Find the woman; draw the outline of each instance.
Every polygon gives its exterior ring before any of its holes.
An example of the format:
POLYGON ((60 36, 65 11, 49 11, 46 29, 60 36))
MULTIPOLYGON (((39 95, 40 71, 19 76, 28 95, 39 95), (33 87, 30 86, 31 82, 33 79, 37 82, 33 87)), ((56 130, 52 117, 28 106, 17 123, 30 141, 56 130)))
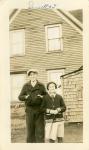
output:
POLYGON ((41 111, 45 112, 45 118, 46 122, 45 129, 45 136, 46 140, 49 140, 49 142, 53 143, 58 139, 59 144, 61 142, 63 142, 64 132, 64 125, 63 112, 65 112, 66 108, 66 106, 62 97, 61 95, 60 97, 60 95, 56 93, 57 85, 53 82, 49 82, 47 85, 47 87, 48 93, 44 96, 43 101, 41 107, 41 111))

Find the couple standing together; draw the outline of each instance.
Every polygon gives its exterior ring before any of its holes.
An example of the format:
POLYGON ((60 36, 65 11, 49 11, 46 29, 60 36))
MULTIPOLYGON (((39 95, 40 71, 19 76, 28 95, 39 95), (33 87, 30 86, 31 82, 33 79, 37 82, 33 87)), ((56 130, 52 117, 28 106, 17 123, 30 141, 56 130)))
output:
POLYGON ((26 106, 26 117, 27 135, 27 143, 44 143, 46 138, 49 142, 54 143, 57 139, 58 143, 63 142, 64 132, 64 124, 63 113, 66 109, 66 107, 63 98, 58 94, 56 92, 57 85, 53 82, 49 82, 47 85, 47 93, 45 87, 45 86, 37 80, 38 72, 36 69, 32 69, 28 70, 27 74, 29 78, 29 82, 24 85, 20 93, 19 98, 20 101, 24 101, 26 106))

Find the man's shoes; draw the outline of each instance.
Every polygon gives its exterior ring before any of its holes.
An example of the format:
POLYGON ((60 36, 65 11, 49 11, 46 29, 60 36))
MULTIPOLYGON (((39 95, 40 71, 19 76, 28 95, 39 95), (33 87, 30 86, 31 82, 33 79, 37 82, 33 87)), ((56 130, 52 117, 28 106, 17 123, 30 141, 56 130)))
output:
POLYGON ((51 143, 55 143, 55 140, 50 139, 49 142, 51 143))

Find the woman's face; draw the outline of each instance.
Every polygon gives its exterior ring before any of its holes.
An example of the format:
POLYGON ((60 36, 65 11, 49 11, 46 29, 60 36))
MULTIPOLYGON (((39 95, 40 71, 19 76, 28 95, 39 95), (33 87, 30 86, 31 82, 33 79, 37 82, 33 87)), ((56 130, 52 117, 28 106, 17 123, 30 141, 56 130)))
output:
POLYGON ((48 88, 50 93, 55 93, 56 91, 55 85, 53 83, 51 84, 50 84, 48 88))
POLYGON ((33 82, 37 80, 37 73, 31 72, 29 78, 30 76, 30 81, 32 81, 33 82))

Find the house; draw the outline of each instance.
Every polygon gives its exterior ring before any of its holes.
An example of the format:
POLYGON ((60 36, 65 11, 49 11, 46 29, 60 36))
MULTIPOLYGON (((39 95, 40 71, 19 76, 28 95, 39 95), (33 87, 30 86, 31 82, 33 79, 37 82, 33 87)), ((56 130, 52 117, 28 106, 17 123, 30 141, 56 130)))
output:
MULTIPOLYGON (((59 87, 60 87, 61 83, 61 76, 68 73, 78 69, 83 63, 83 44, 82 29, 83 31, 82 24, 82 10, 67 11, 58 9, 24 9, 20 10, 16 9, 11 12, 10 17, 10 62, 11 84, 11 100, 14 101, 18 101, 18 95, 21 89, 23 84, 27 81, 28 81, 28 78, 26 74, 27 70, 31 68, 35 68, 39 70, 39 80, 45 84, 49 81, 52 80, 56 82, 58 86, 59 87)), ((63 90, 59 88, 59 90, 59 91, 63 93, 63 90)))

